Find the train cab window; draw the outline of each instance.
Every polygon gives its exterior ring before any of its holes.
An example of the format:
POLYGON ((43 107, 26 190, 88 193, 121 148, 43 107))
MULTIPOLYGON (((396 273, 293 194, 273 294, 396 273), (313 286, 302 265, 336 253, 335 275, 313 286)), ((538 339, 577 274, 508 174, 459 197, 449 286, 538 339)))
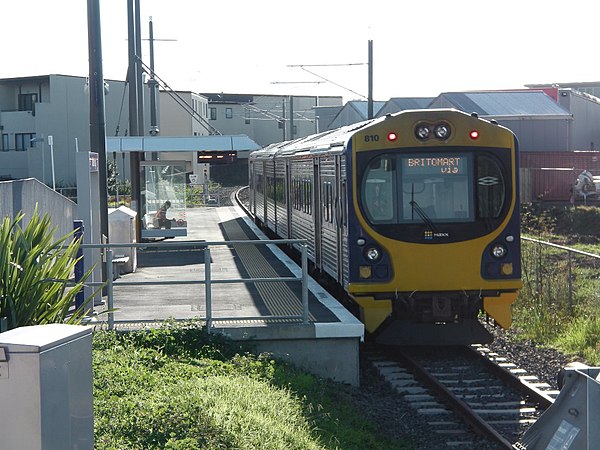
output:
POLYGON ((472 199, 471 175, 472 171, 471 155, 463 154, 429 154, 427 155, 407 155, 402 157, 402 190, 401 207, 402 211, 401 222, 407 223, 438 222, 470 222, 474 220, 474 207, 472 199))
POLYGON ((395 198, 396 184, 395 157, 382 156, 374 159, 369 165, 366 171, 363 179, 362 194, 362 203, 364 206, 366 214, 371 222, 381 224, 396 222, 396 205, 395 198))
POLYGON ((498 162, 491 157, 482 155, 477 158, 477 187, 478 215, 482 218, 498 218, 502 211, 506 196, 505 187, 505 182, 501 168, 498 162))
POLYGON ((361 203, 368 219, 373 224, 382 225, 403 223, 408 224, 464 222, 473 222, 475 218, 475 207, 473 197, 472 177, 473 171, 472 155, 463 153, 445 154, 430 153, 426 154, 383 155, 373 159, 368 165, 363 175, 361 203))

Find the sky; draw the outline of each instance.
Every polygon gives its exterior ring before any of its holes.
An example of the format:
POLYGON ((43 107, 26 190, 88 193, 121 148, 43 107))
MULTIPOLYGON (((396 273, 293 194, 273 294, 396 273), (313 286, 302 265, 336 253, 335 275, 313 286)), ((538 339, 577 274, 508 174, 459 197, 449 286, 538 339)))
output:
MULTIPOLYGON (((222 0, 210 2, 195 0, 141 0, 142 39, 148 39, 148 21, 153 20, 155 44, 155 71, 172 89, 197 92, 343 96, 345 101, 366 98, 368 91, 368 41, 373 40, 373 91, 375 100, 384 101, 392 97, 434 97, 443 92, 522 88, 527 84, 600 81, 600 63, 596 53, 600 39, 594 19, 600 16, 600 3, 581 0, 560 3, 537 0, 507 0, 500 2, 481 0, 430 0, 426 2, 379 0, 362 1, 348 0, 304 0, 296 2, 276 0, 222 0)), ((56 74, 88 76, 87 0, 2 0, 0 35, 0 78, 56 74)), ((124 80, 127 72, 127 0, 99 0, 101 12, 103 71, 106 79, 124 80)), ((149 66, 149 42, 142 43, 142 58, 149 66)))

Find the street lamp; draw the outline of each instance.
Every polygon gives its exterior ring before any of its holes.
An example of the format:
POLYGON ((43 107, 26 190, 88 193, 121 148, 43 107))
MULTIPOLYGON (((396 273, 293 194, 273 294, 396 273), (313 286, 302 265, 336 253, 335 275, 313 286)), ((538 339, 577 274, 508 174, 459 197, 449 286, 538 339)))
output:
POLYGON ((30 143, 33 144, 40 142, 42 143, 42 153, 41 151, 42 159, 42 178, 41 182, 45 184, 45 160, 44 147, 44 143, 45 141, 43 137, 38 137, 30 139, 30 143))
MULTIPOLYGON (((55 179, 54 153, 53 148, 53 136, 49 135, 47 138, 50 149, 51 155, 52 182, 52 186, 53 190, 56 190, 55 179)), ((33 143, 42 142, 42 181, 45 185, 45 164, 44 143, 45 141, 43 137, 38 137, 30 139, 30 143, 35 144, 33 143)))
POLYGON ((49 134, 48 139, 48 143, 50 147, 51 157, 52 178, 52 186, 53 190, 56 190, 55 181, 55 168, 54 161, 53 140, 53 136, 49 134))

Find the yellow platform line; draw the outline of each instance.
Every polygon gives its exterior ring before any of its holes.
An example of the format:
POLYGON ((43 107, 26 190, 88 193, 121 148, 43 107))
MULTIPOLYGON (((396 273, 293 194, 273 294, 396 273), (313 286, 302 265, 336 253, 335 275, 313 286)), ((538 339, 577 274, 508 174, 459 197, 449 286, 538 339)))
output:
MULTIPOLYGON (((301 299, 294 293, 286 283, 280 282, 255 282, 254 284, 269 311, 273 315, 302 315, 302 310, 301 299)), ((239 244, 233 246, 235 251, 244 267, 251 278, 277 278, 281 277, 263 256, 255 245, 249 245, 239 244)), ((237 221, 229 221, 226 225, 227 233, 230 240, 244 240, 249 238, 243 231, 237 221)), ((315 321, 314 316, 309 313, 309 320, 315 321)))

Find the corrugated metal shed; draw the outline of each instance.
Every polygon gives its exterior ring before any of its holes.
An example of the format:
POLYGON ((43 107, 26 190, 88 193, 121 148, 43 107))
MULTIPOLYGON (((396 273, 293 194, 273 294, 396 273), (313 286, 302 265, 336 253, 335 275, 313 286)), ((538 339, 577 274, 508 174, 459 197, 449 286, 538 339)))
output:
POLYGON ((451 107, 467 112, 475 112, 481 116, 491 116, 495 117, 506 116, 533 116, 564 116, 569 117, 570 113, 559 105, 543 91, 505 91, 485 92, 443 93, 431 103, 430 108, 451 107))
MULTIPOLYGON (((329 125, 328 129, 333 129, 341 127, 366 120, 367 120, 368 105, 368 101, 348 101, 342 108, 329 125)), ((379 101, 373 101, 373 113, 375 117, 377 113, 386 102, 379 101)))
POLYGON ((376 118, 387 114, 391 114, 405 110, 420 109, 426 109, 434 99, 433 97, 401 97, 397 98, 391 98, 386 102, 376 115, 376 118))

